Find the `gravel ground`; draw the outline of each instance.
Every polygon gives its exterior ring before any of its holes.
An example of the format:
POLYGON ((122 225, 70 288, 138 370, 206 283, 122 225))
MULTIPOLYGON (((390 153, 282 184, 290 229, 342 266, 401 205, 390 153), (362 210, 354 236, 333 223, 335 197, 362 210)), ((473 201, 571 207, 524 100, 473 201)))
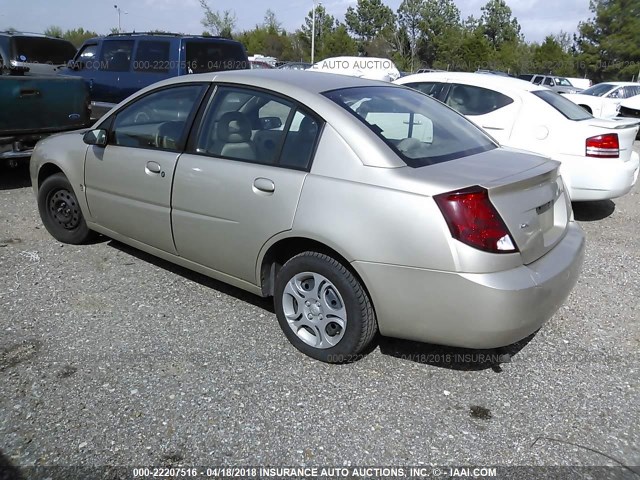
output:
POLYGON ((504 350, 484 352, 485 360, 476 352, 384 339, 362 361, 336 367, 308 359, 290 346, 280 330, 269 302, 107 240, 79 248, 55 242, 41 225, 26 169, 0 172, 0 447, 13 465, 374 465, 617 465, 640 465, 639 363, 640 331, 638 293, 640 289, 640 187, 618 200, 575 206, 575 215, 589 236, 583 275, 566 304, 536 336, 504 350), (498 365, 491 359, 507 351, 512 361, 498 365))

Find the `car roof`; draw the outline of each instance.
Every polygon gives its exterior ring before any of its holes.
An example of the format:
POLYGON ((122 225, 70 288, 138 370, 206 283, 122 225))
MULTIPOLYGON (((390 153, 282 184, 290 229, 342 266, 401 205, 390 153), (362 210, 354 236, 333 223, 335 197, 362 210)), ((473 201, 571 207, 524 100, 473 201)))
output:
POLYGON ((388 82, 364 79, 352 76, 306 70, 266 69, 251 70, 248 69, 194 74, 170 78, 154 86, 201 81, 210 82, 227 82, 259 87, 283 93, 292 97, 305 96, 311 93, 316 94, 331 90, 364 86, 395 86, 388 82))
POLYGON ((606 81, 596 84, 592 85, 592 87, 594 86, 606 84, 606 85, 619 86, 636 86, 640 85, 640 83, 636 82, 615 81, 606 81))
POLYGON ((416 82, 439 81, 443 82, 458 81, 479 86, 484 86, 495 89, 528 91, 529 92, 543 90, 548 88, 521 79, 496 75, 490 75, 481 73, 451 72, 443 71, 445 72, 429 72, 416 74, 403 77, 394 83, 401 84, 416 82))

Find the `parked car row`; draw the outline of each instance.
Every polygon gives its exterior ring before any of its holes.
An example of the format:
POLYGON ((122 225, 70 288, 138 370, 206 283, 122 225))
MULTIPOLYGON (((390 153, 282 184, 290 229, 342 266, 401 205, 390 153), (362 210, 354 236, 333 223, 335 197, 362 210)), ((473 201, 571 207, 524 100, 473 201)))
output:
POLYGON ((587 111, 566 98, 542 86, 516 79, 498 76, 467 73, 433 72, 403 77, 395 83, 409 86, 440 100, 467 117, 493 137, 502 145, 542 154, 560 162, 560 172, 573 201, 586 201, 616 198, 627 193, 637 183, 639 163, 638 154, 633 151, 633 145, 638 129, 638 122, 631 119, 618 121, 595 118, 587 111))

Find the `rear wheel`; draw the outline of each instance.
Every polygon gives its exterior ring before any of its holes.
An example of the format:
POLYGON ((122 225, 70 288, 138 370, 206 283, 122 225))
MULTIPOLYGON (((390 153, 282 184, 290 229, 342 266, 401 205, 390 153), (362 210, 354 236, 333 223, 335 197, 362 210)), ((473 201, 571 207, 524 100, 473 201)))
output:
POLYGON ((60 242, 71 244, 80 244, 85 242, 93 236, 93 232, 87 227, 75 194, 69 181, 61 172, 45 179, 39 189, 38 194, 38 207, 43 224, 49 233, 60 242))
POLYGON ((368 295, 358 279, 342 264, 330 256, 316 252, 304 252, 288 260, 277 274, 274 297, 274 304, 280 326, 291 343, 300 351, 313 358, 330 363, 343 363, 356 360, 373 339, 377 331, 377 324, 374 311, 368 295))

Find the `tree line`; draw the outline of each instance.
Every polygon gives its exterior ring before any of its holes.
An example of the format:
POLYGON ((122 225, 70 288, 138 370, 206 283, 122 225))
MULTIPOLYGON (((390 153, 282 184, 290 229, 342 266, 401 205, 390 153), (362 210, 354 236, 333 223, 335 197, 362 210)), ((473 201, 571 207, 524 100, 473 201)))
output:
MULTIPOLYGON (((577 33, 558 32, 547 36, 542 42, 527 42, 521 32, 521 26, 504 0, 490 0, 482 7, 479 19, 472 16, 463 19, 459 9, 453 0, 403 0, 396 12, 379 0, 358 0, 356 5, 348 7, 342 22, 329 14, 321 3, 315 6, 315 56, 316 60, 341 55, 357 55, 391 58, 401 70, 410 71, 427 68, 457 71, 497 70, 513 74, 538 73, 590 78, 594 81, 637 79, 640 71, 640 0, 590 0, 591 19, 579 23, 577 33)), ((236 31, 237 16, 232 10, 214 11, 205 0, 199 0, 203 13, 204 34, 233 38, 243 43, 250 55, 258 53, 285 61, 310 61, 314 11, 310 10, 301 26, 293 32, 285 31, 273 10, 266 10, 263 23, 245 31, 236 31)), ((50 27, 45 33, 68 39, 78 47, 85 39, 98 35, 80 28, 63 32, 59 27, 50 27)))

